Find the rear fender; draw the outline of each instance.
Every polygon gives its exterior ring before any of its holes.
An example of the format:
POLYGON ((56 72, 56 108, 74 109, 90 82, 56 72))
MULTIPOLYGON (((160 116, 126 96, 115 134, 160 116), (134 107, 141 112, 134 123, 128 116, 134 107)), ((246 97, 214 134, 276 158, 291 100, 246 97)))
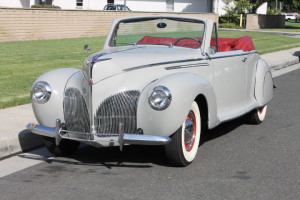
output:
POLYGON ((257 100, 259 106, 263 106, 267 104, 273 97, 273 81, 271 72, 267 63, 263 59, 259 59, 257 65, 256 75, 255 92, 255 97, 257 100))
POLYGON ((208 109, 209 127, 217 123, 216 99, 211 85, 208 81, 200 76, 194 74, 188 73, 176 73, 164 77, 154 81, 145 87, 140 96, 138 104, 137 113, 137 127, 143 129, 144 134, 168 136, 172 135, 181 126, 185 119, 188 113, 193 102, 199 94, 202 94, 206 99, 208 105, 208 109), (148 98, 152 92, 153 88, 160 85, 166 87, 170 90, 172 97, 172 101, 170 105, 167 109, 160 111, 155 110, 151 108, 148 102, 148 98))

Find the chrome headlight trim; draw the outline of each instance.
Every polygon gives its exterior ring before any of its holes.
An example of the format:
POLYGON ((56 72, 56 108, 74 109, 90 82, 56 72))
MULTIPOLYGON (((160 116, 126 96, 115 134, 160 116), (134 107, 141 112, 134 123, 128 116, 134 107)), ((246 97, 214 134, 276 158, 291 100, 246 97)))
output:
POLYGON ((163 86, 158 86, 154 88, 151 94, 148 99, 148 102, 152 109, 153 108, 155 110, 160 111, 164 110, 170 106, 172 100, 172 96, 170 90, 167 88, 163 86))
POLYGON ((37 103, 42 104, 46 103, 50 99, 52 91, 50 86, 47 82, 43 81, 38 81, 32 86, 31 95, 33 101, 37 103))

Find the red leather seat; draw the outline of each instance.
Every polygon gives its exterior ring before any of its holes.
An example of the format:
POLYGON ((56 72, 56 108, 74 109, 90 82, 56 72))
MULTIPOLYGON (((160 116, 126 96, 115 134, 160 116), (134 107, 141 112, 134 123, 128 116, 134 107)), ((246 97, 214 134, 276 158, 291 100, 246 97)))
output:
POLYGON ((248 51, 255 50, 254 43, 253 45, 252 37, 248 36, 244 36, 240 38, 239 37, 236 45, 234 48, 235 50, 239 50, 248 51))
POLYGON ((218 49, 220 52, 227 51, 232 51, 233 50, 230 45, 220 45, 219 44, 218 49))
POLYGON ((169 43, 173 44, 177 39, 176 38, 162 37, 145 36, 144 36, 139 42, 136 43, 139 44, 150 44, 165 43, 169 43))
MULTIPOLYGON (((248 51, 255 50, 254 43, 253 45, 252 37, 248 36, 244 36, 240 38, 218 38, 218 48, 220 52, 225 51, 239 50, 248 51)), ((168 43, 173 44, 179 39, 177 38, 163 37, 145 36, 136 44, 147 44, 168 43)), ((196 41, 191 39, 182 39, 175 44, 178 46, 180 46, 194 48, 198 48, 202 45, 196 41)), ((214 37, 211 42, 211 43, 215 43, 214 37)), ((201 41, 203 39, 201 38, 196 38, 201 41)))
POLYGON ((240 38, 220 38, 218 39, 219 47, 218 45, 219 51, 224 51, 239 50, 248 51, 255 50, 254 43, 253 45, 252 37, 248 36, 244 36, 240 38))

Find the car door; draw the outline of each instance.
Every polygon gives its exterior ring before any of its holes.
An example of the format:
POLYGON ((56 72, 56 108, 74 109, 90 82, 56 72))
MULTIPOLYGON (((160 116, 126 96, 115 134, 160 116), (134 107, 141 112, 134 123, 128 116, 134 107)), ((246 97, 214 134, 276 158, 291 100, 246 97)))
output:
POLYGON ((217 38, 217 34, 213 33, 211 45, 215 46, 216 52, 209 55, 209 58, 212 62, 214 70, 213 74, 214 82, 213 80, 214 89, 217 101, 217 105, 218 115, 220 121, 225 121, 231 119, 240 115, 244 112, 245 106, 245 101, 247 82, 247 65, 246 63, 247 59, 247 55, 244 55, 242 50, 230 51, 218 52, 217 38))

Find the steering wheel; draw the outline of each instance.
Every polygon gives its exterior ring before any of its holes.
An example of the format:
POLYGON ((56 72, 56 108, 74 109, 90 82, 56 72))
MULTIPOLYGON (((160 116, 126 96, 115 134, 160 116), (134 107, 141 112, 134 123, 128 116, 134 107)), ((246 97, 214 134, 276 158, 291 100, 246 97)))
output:
POLYGON ((201 47, 202 43, 200 40, 199 40, 195 38, 189 37, 183 37, 178 39, 174 42, 174 45, 176 45, 179 41, 187 39, 190 39, 195 41, 199 43, 201 47))

